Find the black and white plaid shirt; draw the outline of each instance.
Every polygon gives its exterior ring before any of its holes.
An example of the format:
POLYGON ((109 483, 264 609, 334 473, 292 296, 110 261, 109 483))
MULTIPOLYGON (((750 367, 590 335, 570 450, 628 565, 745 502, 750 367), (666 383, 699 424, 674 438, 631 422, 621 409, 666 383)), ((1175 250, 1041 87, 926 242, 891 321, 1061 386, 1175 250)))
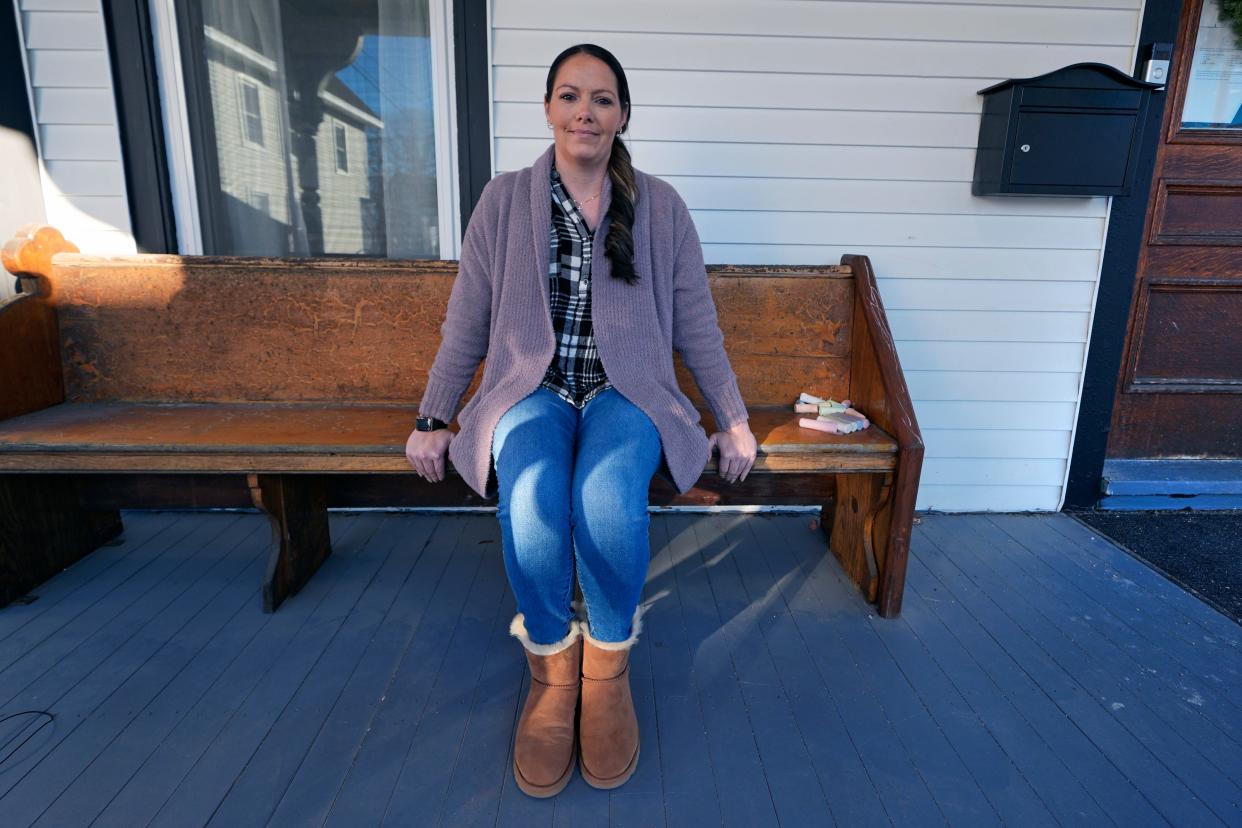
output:
POLYGON ((595 344, 591 318, 591 289, 592 235, 582 214, 564 188, 558 172, 554 166, 551 172, 551 215, 549 273, 551 315, 556 341, 556 352, 541 384, 580 409, 599 393, 611 387, 595 344))

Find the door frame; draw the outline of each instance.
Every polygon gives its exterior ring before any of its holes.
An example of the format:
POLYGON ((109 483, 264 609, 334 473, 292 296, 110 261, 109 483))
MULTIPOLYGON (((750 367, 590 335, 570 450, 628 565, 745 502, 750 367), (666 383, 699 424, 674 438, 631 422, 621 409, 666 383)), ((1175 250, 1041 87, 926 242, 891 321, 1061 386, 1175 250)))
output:
MULTIPOLYGON (((1145 121, 1135 179, 1130 195, 1113 197, 1111 206, 1075 432, 1062 508, 1090 508, 1098 504, 1116 388, 1120 377, 1140 251, 1144 238, 1157 148, 1164 137, 1163 120, 1170 95, 1168 91, 1154 94, 1145 121)), ((1155 43, 1177 43, 1184 6, 1183 0, 1145 0, 1133 76, 1141 76, 1148 45, 1155 43)), ((1181 60, 1181 54, 1175 50, 1173 61, 1181 60)))

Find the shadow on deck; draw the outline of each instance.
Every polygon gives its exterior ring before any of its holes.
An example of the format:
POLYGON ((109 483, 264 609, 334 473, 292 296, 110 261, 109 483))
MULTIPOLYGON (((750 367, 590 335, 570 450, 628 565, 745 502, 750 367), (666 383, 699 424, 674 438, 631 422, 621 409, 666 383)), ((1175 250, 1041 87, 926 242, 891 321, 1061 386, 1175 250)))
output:
POLYGON ((655 514, 651 520, 652 559, 644 601, 650 604, 632 666, 643 745, 639 769, 627 785, 610 793, 591 789, 577 776, 556 799, 530 800, 513 786, 508 750, 527 674, 519 645, 507 636, 515 605, 504 577, 497 520, 480 514, 333 514, 334 554, 305 589, 273 615, 262 614, 258 589, 269 525, 257 514, 130 512, 123 543, 99 550, 34 591, 39 599, 0 610, 0 719, 0 790, 0 813, 6 826, 283 825, 785 825, 1242 825, 1242 661, 1239 627, 1065 515, 926 515, 915 529, 902 618, 878 619, 841 574, 810 514, 655 514))

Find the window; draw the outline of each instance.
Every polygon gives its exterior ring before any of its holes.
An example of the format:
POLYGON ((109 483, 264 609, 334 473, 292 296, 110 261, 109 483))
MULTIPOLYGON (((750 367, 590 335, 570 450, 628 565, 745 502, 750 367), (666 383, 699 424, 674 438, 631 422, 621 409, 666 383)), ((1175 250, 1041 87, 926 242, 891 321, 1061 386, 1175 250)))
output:
POLYGON ((447 0, 360 0, 348 4, 285 0, 151 0, 169 144, 170 182, 183 253, 285 256, 349 255, 388 258, 455 257, 459 237, 458 176, 453 125, 454 96, 447 0))
POLYGON ((244 143, 260 148, 264 147, 263 132, 263 127, 260 92, 258 85, 251 80, 238 76, 239 109, 242 123, 241 139, 244 143))
POLYGON ((335 121, 333 123, 333 139, 335 154, 336 169, 338 173, 343 173, 347 174, 349 170, 347 133, 345 125, 335 121))
POLYGON ((1240 10, 1231 10, 1231 16, 1224 15, 1219 0, 1204 0, 1198 23, 1181 117, 1181 128, 1186 129, 1242 129, 1242 23, 1237 22, 1240 10))

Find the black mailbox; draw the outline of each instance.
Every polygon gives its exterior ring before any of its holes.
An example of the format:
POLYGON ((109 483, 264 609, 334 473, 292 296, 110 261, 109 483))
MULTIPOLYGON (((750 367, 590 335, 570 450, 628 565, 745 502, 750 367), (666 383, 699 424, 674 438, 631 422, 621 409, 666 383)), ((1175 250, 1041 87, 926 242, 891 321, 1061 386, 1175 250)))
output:
POLYGON ((1128 195, 1137 160, 1142 129, 1151 93, 1162 86, 1133 79, 1113 67, 1097 63, 1079 63, 1032 78, 1007 80, 979 91, 984 98, 972 191, 976 195, 1020 194, 1037 195, 1128 195))

